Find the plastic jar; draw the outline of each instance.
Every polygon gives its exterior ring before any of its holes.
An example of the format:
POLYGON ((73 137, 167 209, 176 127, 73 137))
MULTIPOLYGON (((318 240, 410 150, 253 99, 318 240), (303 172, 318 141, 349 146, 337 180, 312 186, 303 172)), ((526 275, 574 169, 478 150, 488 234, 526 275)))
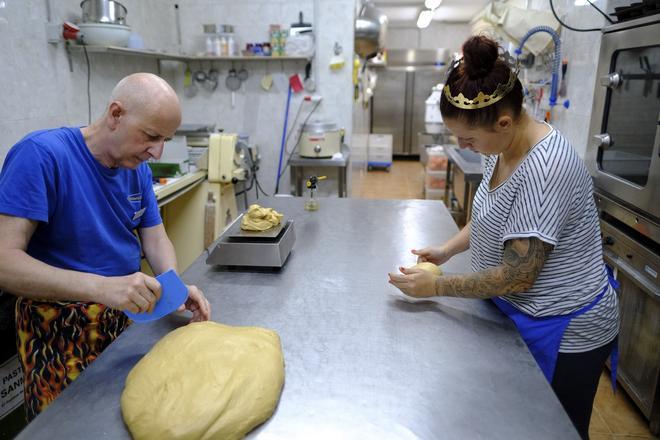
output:
POLYGON ((229 56, 233 56, 237 55, 237 47, 235 39, 233 34, 231 34, 233 33, 227 34, 227 55, 229 56))

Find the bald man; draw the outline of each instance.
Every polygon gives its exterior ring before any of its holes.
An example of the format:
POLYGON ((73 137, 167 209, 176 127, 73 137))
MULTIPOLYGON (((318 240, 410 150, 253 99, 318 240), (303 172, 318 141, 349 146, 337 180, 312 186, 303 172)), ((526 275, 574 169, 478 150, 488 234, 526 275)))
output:
MULTIPOLYGON (((17 346, 23 369, 27 416, 29 421, 40 412, 128 326, 129 320, 122 311, 143 312, 152 310, 162 292, 157 280, 139 271, 142 251, 156 275, 177 267, 174 249, 164 230, 152 187, 151 172, 145 160, 161 156, 165 142, 173 136, 181 120, 180 104, 175 92, 164 80, 152 74, 138 73, 122 79, 114 89, 105 113, 88 127, 43 130, 28 134, 9 151, 0 174, 0 288, 17 296, 16 307, 17 346)), ((188 298, 184 306, 192 312, 192 322, 210 319, 210 305, 200 290, 188 285, 188 298)))

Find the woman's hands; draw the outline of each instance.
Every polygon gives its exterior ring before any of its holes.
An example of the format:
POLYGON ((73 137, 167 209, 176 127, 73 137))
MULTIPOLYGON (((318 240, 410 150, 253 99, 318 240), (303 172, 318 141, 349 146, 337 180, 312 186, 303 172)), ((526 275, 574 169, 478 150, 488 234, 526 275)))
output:
POLYGON ((439 265, 443 264, 449 260, 453 255, 448 252, 446 245, 441 245, 437 246, 431 246, 420 249, 412 249, 411 252, 418 257, 416 262, 430 262, 439 265))
POLYGON ((426 270, 415 268, 411 268, 399 267, 401 274, 393 273, 389 273, 389 283, 395 286, 403 293, 409 296, 420 298, 436 296, 436 281, 439 277, 426 270))

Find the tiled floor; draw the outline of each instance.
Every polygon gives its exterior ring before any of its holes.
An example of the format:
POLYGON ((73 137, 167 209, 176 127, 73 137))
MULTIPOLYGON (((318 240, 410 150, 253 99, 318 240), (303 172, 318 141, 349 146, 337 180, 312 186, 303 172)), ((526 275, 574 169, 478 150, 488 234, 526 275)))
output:
MULTIPOLYGON (((651 435, 647 422, 626 393, 619 386, 616 394, 613 394, 607 373, 602 374, 594 405, 590 428, 590 440, 600 440, 649 439, 658 438, 651 435)), ((354 176, 354 182, 352 197, 372 199, 423 199, 424 169, 418 161, 395 161, 389 172, 383 170, 365 171, 354 176)))
POLYGON ((381 169, 370 171, 361 171, 353 175, 353 188, 351 196, 356 198, 379 199, 420 199, 424 198, 423 192, 424 182, 424 169, 419 161, 395 161, 390 168, 389 172, 381 169))

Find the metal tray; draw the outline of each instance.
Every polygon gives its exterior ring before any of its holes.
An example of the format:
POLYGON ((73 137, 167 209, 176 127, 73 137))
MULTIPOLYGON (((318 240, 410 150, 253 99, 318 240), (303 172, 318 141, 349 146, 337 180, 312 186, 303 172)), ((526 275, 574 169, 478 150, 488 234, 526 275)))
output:
POLYGON ((241 225, 243 214, 241 214, 234 222, 227 232, 225 236, 236 239, 274 239, 279 235, 287 221, 283 218, 280 224, 264 231, 248 231, 241 229, 241 225))

